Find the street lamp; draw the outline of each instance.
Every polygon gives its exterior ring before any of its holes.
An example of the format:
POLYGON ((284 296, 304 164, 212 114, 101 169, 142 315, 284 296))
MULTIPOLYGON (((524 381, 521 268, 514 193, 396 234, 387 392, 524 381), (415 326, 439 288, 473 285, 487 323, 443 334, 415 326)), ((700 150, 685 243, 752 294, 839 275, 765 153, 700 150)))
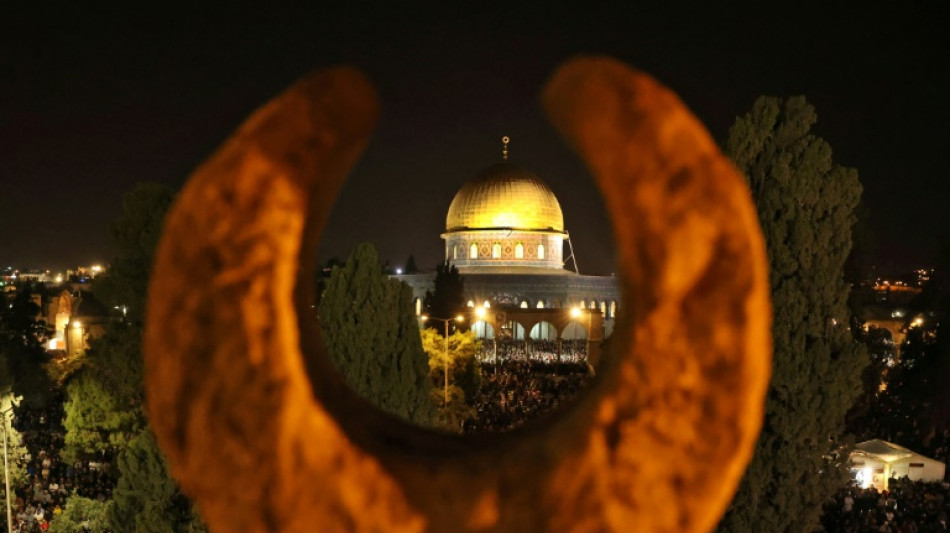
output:
POLYGON ((445 337, 443 365, 444 369, 444 402, 443 406, 447 408, 448 402, 448 354, 449 332, 449 323, 452 321, 460 322, 464 321, 464 317, 460 314, 453 319, 433 317, 422 315, 420 319, 424 322, 430 320, 435 320, 443 322, 445 327, 445 337))
POLYGON ((4 470, 6 498, 7 526, 7 531, 13 531, 12 526, 12 519, 11 500, 8 457, 8 441, 7 414, 12 411, 12 407, 4 411, 0 412, 3 433, 3 448, 4 470))

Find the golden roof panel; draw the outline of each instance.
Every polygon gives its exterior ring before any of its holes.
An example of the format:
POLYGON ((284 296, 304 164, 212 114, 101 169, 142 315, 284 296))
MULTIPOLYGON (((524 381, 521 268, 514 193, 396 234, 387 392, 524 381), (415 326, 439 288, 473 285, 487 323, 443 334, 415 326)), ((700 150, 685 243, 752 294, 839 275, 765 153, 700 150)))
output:
POLYGON ((564 227, 562 211, 556 197, 543 181, 532 173, 512 164, 506 162, 491 166, 462 187, 451 203, 446 220, 446 230, 450 231, 505 228, 505 229, 563 231, 564 227))

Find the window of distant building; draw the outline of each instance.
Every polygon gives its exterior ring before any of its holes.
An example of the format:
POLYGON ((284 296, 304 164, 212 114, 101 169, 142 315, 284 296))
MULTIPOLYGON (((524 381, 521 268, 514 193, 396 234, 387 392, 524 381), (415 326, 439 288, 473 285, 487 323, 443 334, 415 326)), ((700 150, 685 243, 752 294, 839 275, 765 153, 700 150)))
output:
POLYGON ((515 247, 515 258, 520 259, 524 258, 524 248, 522 244, 523 243, 517 243, 515 247))
POLYGON ((527 301, 522 301, 520 307, 523 309, 527 309, 529 306, 527 301))
POLYGON ((472 243, 470 247, 469 256, 472 259, 477 259, 478 257, 478 248, 477 243, 472 243))
POLYGON ((539 244, 538 247, 538 259, 545 259, 545 249, 543 244, 539 244))
POLYGON ((495 242, 492 246, 492 258, 500 258, 502 249, 500 244, 495 242))
POLYGON ((538 309, 542 309, 546 306, 544 306, 544 302, 543 300, 539 300, 537 303, 537 307, 538 309))

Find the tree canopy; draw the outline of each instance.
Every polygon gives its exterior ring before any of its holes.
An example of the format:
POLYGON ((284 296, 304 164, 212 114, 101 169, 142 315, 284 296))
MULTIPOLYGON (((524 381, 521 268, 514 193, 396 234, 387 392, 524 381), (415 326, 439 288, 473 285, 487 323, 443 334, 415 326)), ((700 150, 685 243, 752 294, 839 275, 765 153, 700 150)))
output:
POLYGON ((101 451, 118 455, 118 482, 105 518, 113 531, 128 531, 138 533, 173 533, 205 530, 190 504, 179 491, 147 426, 144 408, 143 363, 141 342, 147 284, 155 247, 161 232, 165 214, 175 194, 167 187, 153 184, 140 184, 123 198, 123 211, 111 228, 117 251, 107 276, 97 279, 94 286, 97 296, 110 306, 127 305, 128 313, 121 322, 110 324, 102 337, 92 342, 81 367, 68 381, 65 409, 66 456, 101 451))
POLYGON ((359 394, 387 412, 421 425, 431 425, 435 417, 435 410, 429 395, 428 368, 411 299, 411 290, 406 284, 384 276, 375 248, 369 242, 358 246, 343 266, 333 269, 319 302, 319 317, 324 340, 329 353, 348 385, 359 394))
MULTIPOLYGON (((454 317, 465 312, 466 306, 464 295, 464 281, 457 268, 448 261, 437 266, 433 292, 428 290, 423 301, 426 314, 433 317, 448 318, 454 317)), ((436 329, 437 323, 430 323, 427 327, 436 329)), ((450 332, 455 330, 454 323, 450 328, 450 332)))
POLYGON ((774 315, 773 329, 774 347, 773 378, 767 395, 764 425, 753 459, 720 528, 732 532, 816 531, 823 505, 843 483, 849 457, 842 448, 844 416, 861 388, 861 373, 867 358, 862 346, 854 341, 848 329, 849 313, 847 306, 849 286, 844 279, 844 266, 852 245, 851 235, 861 191, 856 171, 834 163, 828 143, 809 132, 817 119, 814 108, 802 97, 789 98, 759 97, 749 114, 739 117, 729 133, 726 150, 749 183, 767 245, 774 315))

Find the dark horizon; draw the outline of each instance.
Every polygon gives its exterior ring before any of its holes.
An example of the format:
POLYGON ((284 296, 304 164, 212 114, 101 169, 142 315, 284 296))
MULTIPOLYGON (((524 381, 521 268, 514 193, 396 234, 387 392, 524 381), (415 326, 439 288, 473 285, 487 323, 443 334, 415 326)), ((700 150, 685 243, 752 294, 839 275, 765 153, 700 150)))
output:
POLYGON ((784 9, 756 4, 728 10, 648 4, 607 12, 547 9, 542 14, 527 6, 509 5, 494 12, 475 5, 419 14, 375 9, 341 8, 242 14, 137 12, 100 14, 78 6, 50 14, 17 12, 6 21, 0 58, 11 74, 0 85, 0 157, 5 175, 0 207, 0 266, 61 269, 111 260, 108 226, 119 212, 121 195, 143 180, 178 187, 253 110, 311 70, 346 62, 360 67, 377 86, 383 111, 373 139, 345 186, 327 229, 319 257, 344 257, 361 241, 372 240, 383 258, 399 265, 412 253, 420 268, 431 268, 443 258, 441 234, 450 200, 463 183, 501 158, 501 136, 511 136, 511 159, 545 179, 560 201, 582 273, 610 274, 614 247, 600 198, 586 171, 543 118, 536 98, 555 65, 576 54, 609 54, 649 73, 678 93, 720 143, 737 116, 749 110, 757 95, 805 95, 818 111, 816 133, 830 142, 837 163, 857 168, 870 212, 876 264, 905 269, 934 264, 939 233, 949 225, 943 159, 950 113, 947 55, 948 4, 930 2, 917 4, 784 9))

